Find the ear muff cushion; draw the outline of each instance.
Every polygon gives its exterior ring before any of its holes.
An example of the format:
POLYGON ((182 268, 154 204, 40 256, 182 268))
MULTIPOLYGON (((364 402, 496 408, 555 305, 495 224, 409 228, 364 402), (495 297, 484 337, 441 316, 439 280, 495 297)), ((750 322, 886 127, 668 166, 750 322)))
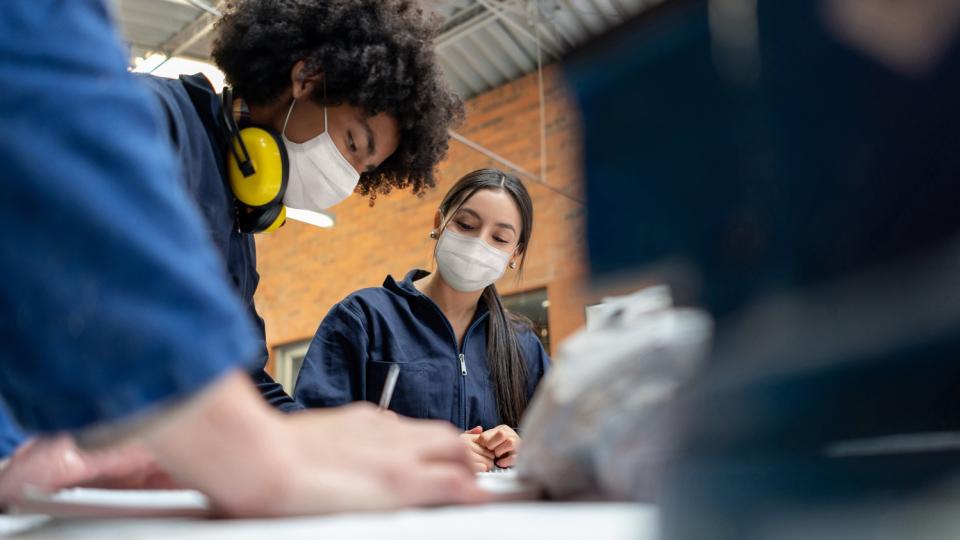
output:
POLYGON ((272 208, 278 208, 279 210, 276 217, 261 219, 263 225, 265 225, 261 232, 267 233, 272 232, 280 228, 286 222, 286 211, 284 205, 279 204, 272 208))
POLYGON ((228 179, 235 197, 245 205, 255 208, 267 206, 281 201, 287 185, 289 170, 288 157, 281 137, 273 131, 260 127, 249 127, 241 130, 239 136, 248 150, 254 169, 254 174, 245 178, 232 152, 227 152, 228 179))
POLYGON ((238 223, 240 230, 245 233, 253 233, 272 232, 279 228, 285 222, 286 216, 285 207, 278 204, 264 208, 256 208, 244 207, 239 210, 238 223))

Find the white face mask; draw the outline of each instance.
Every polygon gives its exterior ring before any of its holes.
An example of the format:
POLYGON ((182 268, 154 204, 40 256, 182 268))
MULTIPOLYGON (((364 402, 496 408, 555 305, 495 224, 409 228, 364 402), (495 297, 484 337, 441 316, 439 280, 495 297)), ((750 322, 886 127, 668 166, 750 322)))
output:
POLYGON ((352 194, 360 179, 360 175, 338 149, 329 134, 327 123, 327 110, 324 106, 324 132, 317 136, 303 143, 292 142, 285 135, 285 130, 296 100, 294 100, 289 109, 283 126, 282 136, 289 159, 289 173, 288 184, 283 199, 283 204, 292 208, 313 211, 321 211, 340 203, 352 194))
POLYGON ((443 279, 453 288, 462 292, 473 292, 481 290, 497 281, 504 273, 511 255, 489 245, 481 239, 465 236, 446 229, 439 238, 436 253, 438 269, 443 279))

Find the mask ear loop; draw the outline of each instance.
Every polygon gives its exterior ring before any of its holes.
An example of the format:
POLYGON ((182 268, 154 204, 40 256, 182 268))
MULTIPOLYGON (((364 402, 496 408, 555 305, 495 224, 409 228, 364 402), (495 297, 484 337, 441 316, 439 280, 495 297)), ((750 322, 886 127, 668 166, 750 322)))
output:
MULTIPOLYGON (((281 136, 285 136, 285 131, 290 117, 293 109, 297 100, 294 97, 285 117, 281 132, 281 136)), ((305 80, 305 75, 302 70, 298 78, 301 85, 305 80)), ((325 126, 326 124, 326 116, 325 118, 325 126)))
MULTIPOLYGON (((324 78, 323 85, 324 113, 324 133, 328 133, 328 121, 326 101, 326 87, 325 80, 324 78)), ((286 114, 281 132, 281 136, 285 136, 285 131, 294 106, 296 102, 296 98, 294 98, 286 114)), ((302 73, 300 78, 301 84, 305 78, 305 77, 302 73)))
POLYGON ((327 99, 326 90, 325 77, 324 75, 323 86, 324 112, 324 133, 328 133, 328 129, 327 108, 326 103, 327 99))
POLYGON ((296 102, 296 98, 294 98, 287 112, 283 125, 281 132, 281 136, 285 137, 285 131, 290 117, 293 109, 296 102))

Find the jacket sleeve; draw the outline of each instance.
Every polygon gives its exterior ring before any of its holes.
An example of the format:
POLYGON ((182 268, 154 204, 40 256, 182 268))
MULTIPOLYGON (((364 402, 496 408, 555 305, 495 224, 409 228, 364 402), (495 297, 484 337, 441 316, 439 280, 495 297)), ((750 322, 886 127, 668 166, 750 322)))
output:
MULTIPOLYGON (((202 167, 194 167, 200 160, 197 149, 190 147, 188 129, 177 120, 186 114, 181 104, 169 91, 170 81, 152 75, 140 74, 136 76, 137 82, 148 88, 163 112, 165 120, 162 126, 174 149, 177 162, 181 164, 179 176, 188 192, 202 211, 206 213, 204 200, 217 196, 208 187, 211 171, 202 167)), ((258 314, 253 299, 254 284, 253 289, 240 295, 247 305, 248 315, 256 330, 251 337, 255 343, 256 354, 250 361, 248 372, 252 381, 268 404, 284 412, 293 412, 303 408, 288 395, 280 383, 276 382, 266 371, 268 356, 263 319, 258 314)), ((228 238, 215 237, 214 244, 221 252, 227 264, 232 264, 227 254, 231 249, 228 238)), ((244 243, 238 251, 255 254, 255 246, 252 238, 245 238, 244 243)), ((260 281, 255 269, 255 259, 252 255, 249 262, 255 283, 260 281)), ((216 214, 203 214, 208 223, 217 220, 216 214)), ((218 175, 217 184, 221 181, 218 175)))
POLYGON ((294 395, 297 402, 306 407, 331 407, 365 399, 365 366, 368 348, 367 332, 360 316, 345 301, 335 305, 321 323, 307 351, 297 382, 294 395))
POLYGON ((528 392, 528 399, 532 397, 540 381, 549 369, 552 361, 539 340, 532 330, 527 329, 520 336, 521 343, 523 348, 524 354, 528 369, 528 380, 527 384, 528 392))
POLYGON ((268 352, 265 337, 265 325, 263 320, 257 312, 253 302, 249 304, 251 317, 257 330, 253 337, 257 343, 257 357, 253 360, 250 375, 252 380, 263 398, 273 407, 283 412, 295 412, 305 408, 286 393, 282 385, 274 380, 266 371, 266 366, 268 359, 268 352))
POLYGON ((222 263, 213 249, 196 207, 175 181, 177 171, 156 104, 126 70, 127 59, 103 2, 37 0, 29 2, 0 2, 0 82, 0 109, 9 132, 30 133, 30 137, 7 137, 0 147, 0 160, 4 165, 0 210, 9 225, 0 246, 0 260, 8 261, 0 288, 0 327, 4 328, 3 360, 0 364, 0 393, 12 416, 27 432, 77 430, 99 423, 115 423, 194 394, 225 374, 240 369, 253 355, 252 326, 223 276, 222 263))
POLYGON ((25 441, 26 437, 22 432, 15 424, 5 407, 0 406, 0 460, 10 457, 19 445, 25 441))

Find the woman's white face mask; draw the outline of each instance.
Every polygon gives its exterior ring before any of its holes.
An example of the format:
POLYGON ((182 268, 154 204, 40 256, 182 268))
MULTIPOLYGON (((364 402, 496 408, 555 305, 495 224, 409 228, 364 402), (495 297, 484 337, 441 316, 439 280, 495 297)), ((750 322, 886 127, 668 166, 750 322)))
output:
POLYGON ((360 174, 340 152, 329 134, 327 119, 327 108, 324 106, 324 132, 303 143, 292 142, 285 135, 286 127, 295 104, 295 99, 291 104, 285 119, 281 135, 284 142, 289 160, 289 171, 288 184, 283 199, 283 205, 293 208, 312 211, 321 211, 340 203, 352 194, 360 179, 360 174))
POLYGON ((463 292, 473 292, 481 290, 494 283, 503 275, 511 256, 510 254, 489 245, 482 239, 462 235, 445 228, 439 239, 436 252, 438 269, 444 281, 456 290, 463 292))

